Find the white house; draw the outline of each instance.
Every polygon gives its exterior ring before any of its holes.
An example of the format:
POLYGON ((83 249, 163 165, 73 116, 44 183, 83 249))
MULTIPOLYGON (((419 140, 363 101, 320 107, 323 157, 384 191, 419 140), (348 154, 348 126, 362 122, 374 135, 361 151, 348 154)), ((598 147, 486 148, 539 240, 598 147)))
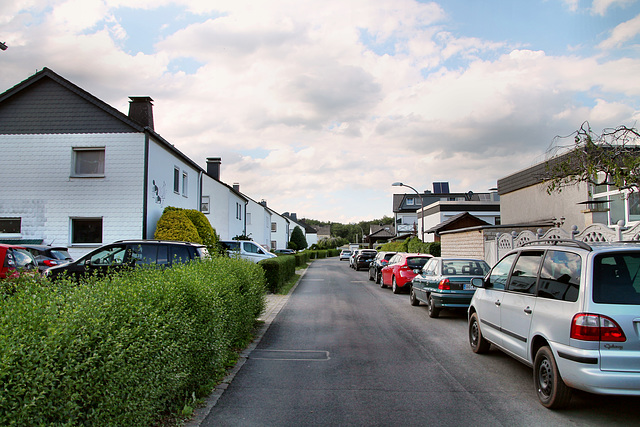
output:
POLYGON ((247 235, 245 222, 248 199, 238 191, 240 190, 230 186, 220 180, 220 172, 221 158, 217 157, 207 158, 207 173, 204 175, 202 183, 202 211, 205 215, 222 240, 229 240, 239 236, 247 235))
POLYGON ((170 206, 192 209, 201 209, 200 182, 205 171, 156 133, 153 126, 152 99, 148 97, 131 97, 129 114, 125 115, 47 68, 45 68, 0 95, 0 234, 0 238, 14 241, 33 240, 67 245, 73 257, 77 257, 102 244, 125 238, 153 238, 156 223, 165 207, 170 206))
POLYGON ((271 212, 271 244, 270 246, 271 250, 282 249, 286 249, 289 241, 290 241, 290 233, 292 230, 289 219, 278 213, 268 208, 271 212))

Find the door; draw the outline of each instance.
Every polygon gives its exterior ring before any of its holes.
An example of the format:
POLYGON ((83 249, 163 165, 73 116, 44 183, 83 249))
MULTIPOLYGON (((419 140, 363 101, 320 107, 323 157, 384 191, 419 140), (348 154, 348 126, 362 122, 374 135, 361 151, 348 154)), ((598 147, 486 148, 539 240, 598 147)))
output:
POLYGON ((501 317, 503 348, 524 359, 528 359, 529 333, 536 303, 536 291, 538 274, 543 256, 544 251, 521 251, 512 270, 501 305, 501 317))

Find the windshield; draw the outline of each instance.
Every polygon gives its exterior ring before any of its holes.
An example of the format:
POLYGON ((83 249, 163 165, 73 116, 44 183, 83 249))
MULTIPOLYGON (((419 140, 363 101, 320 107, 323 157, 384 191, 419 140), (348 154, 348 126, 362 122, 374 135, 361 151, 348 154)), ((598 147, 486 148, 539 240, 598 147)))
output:
POLYGON ((599 255, 595 257, 594 262, 593 287, 593 301, 597 303, 618 304, 640 304, 640 260, 640 252, 618 252, 599 255))
POLYGON ((69 260, 72 258, 71 257, 67 250, 57 249, 53 249, 50 251, 51 257, 60 260, 69 260))

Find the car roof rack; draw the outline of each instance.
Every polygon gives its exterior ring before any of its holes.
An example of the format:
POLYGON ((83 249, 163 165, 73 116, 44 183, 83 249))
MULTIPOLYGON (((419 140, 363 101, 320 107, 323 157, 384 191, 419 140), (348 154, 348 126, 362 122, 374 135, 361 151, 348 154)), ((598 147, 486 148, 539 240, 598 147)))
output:
POLYGON ((566 245, 573 246, 590 251, 594 249, 586 243, 582 241, 570 239, 545 239, 543 240, 535 240, 527 242, 521 245, 521 247, 528 245, 540 244, 553 245, 563 244, 566 245))

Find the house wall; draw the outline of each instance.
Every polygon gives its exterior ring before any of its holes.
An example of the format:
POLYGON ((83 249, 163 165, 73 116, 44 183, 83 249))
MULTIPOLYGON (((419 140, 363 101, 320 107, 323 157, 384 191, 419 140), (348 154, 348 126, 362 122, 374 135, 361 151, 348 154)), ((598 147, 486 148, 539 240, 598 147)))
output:
MULTIPOLYGON (((200 210, 200 171, 188 163, 176 156, 161 144, 151 139, 149 143, 149 149, 147 205, 147 239, 153 239, 157 222, 161 216, 165 207, 170 206, 186 209, 200 210), (174 168, 179 169, 178 184, 178 192, 174 192, 174 168), (187 182, 186 191, 183 185, 183 173, 187 173, 187 182)), ((141 169, 144 163, 142 161, 137 167, 141 169)))
POLYGON ((484 236, 482 230, 472 230, 470 231, 446 234, 441 235, 441 256, 446 257, 469 257, 473 258, 484 259, 484 236))
POLYGON ((271 231, 271 240, 275 245, 271 245, 271 249, 286 249, 290 238, 289 221, 281 215, 277 214, 272 214, 271 219, 276 225, 276 231, 271 231))
POLYGON ((144 133, 119 133, 115 134, 53 134, 31 135, 0 135, 0 216, 22 218, 21 236, 11 236, 26 239, 43 239, 45 244, 54 243, 69 246, 72 257, 77 258, 98 245, 71 245, 71 218, 77 217, 92 218, 103 218, 103 244, 121 239, 142 237, 143 191, 144 133), (71 178, 73 147, 105 147, 105 178, 71 178))
MULTIPOLYGON (((203 175, 202 196, 209 196, 210 200, 210 209, 209 213, 205 213, 205 215, 222 240, 229 240, 236 235, 230 236, 229 227, 230 218, 229 205, 229 200, 231 193, 230 189, 225 185, 205 174, 203 175)), ((235 217, 235 210, 233 214, 235 217)))
POLYGON ((246 201, 235 193, 229 190, 228 201, 228 213, 229 211, 228 221, 229 239, 233 239, 234 237, 244 235, 245 233, 245 224, 244 217, 246 209, 246 201))
POLYGON ((577 203, 588 200, 588 186, 584 184, 579 184, 565 188, 561 193, 546 194, 546 183, 540 183, 501 195, 500 211, 502 224, 517 224, 538 222, 562 217, 566 218, 563 226, 569 230, 575 224, 580 230, 587 226, 585 214, 581 212, 586 207, 577 203))
POLYGON ((247 235, 257 243, 266 247, 266 248, 270 248, 271 244, 271 237, 270 233, 271 221, 271 216, 265 208, 264 206, 258 203, 253 200, 249 199, 247 206, 247 214, 249 214, 247 218, 247 235))

